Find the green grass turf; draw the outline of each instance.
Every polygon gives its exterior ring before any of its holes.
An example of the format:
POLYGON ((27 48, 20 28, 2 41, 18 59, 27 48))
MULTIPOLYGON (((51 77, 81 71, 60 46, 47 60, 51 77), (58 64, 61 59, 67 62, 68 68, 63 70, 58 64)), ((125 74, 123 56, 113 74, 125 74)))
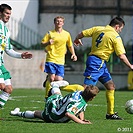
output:
MULTIPOLYGON (((9 113, 12 110, 16 107, 20 107, 21 111, 30 110, 43 110, 44 106, 44 96, 45 90, 35 89, 14 89, 13 94, 12 92, 11 98, 7 103, 4 108, 0 110, 0 118, 3 118, 3 120, 0 120, 0 133, 52 133, 111 133, 128 132, 133 132, 133 115, 126 113, 125 109, 124 108, 125 102, 130 99, 133 99, 133 92, 131 91, 116 91, 115 96, 115 111, 118 111, 120 116, 124 118, 124 120, 119 120, 121 121, 115 120, 107 120, 105 119, 106 109, 106 103, 105 92, 106 91, 102 90, 93 101, 89 102, 85 113, 85 118, 90 120, 93 123, 90 125, 85 125, 74 123, 75 122, 71 121, 68 123, 45 123, 41 120, 35 119, 27 119, 19 117, 14 116, 10 116, 9 113)), ((67 94, 63 91, 63 95, 67 94)))

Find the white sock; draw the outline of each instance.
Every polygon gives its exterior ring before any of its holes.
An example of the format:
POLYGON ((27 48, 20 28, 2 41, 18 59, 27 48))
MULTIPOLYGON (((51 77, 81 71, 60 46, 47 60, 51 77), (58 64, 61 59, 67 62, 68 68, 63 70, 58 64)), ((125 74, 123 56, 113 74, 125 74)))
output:
POLYGON ((61 92, 59 88, 59 87, 54 86, 51 91, 52 94, 59 93, 61 94, 61 92))
POLYGON ((18 112, 18 116, 26 118, 36 118, 34 116, 34 112, 36 111, 27 111, 23 112, 18 112))
POLYGON ((2 91, 2 93, 0 95, 0 107, 3 107, 9 98, 10 94, 4 91, 2 91))

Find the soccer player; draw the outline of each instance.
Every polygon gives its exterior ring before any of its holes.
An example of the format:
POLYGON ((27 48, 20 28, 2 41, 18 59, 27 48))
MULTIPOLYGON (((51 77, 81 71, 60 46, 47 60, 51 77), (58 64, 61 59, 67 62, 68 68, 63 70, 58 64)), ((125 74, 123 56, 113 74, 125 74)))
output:
POLYGON ((21 53, 14 51, 11 44, 10 43, 10 34, 9 30, 6 26, 6 24, 9 20, 11 15, 11 11, 12 9, 9 5, 5 4, 1 4, 0 7, 0 90, 2 90, 0 96, 0 108, 2 108, 5 104, 9 98, 10 94, 11 94, 13 89, 11 83, 11 77, 9 71, 7 71, 4 65, 4 59, 3 61, 4 52, 5 52, 10 56, 16 58, 21 58, 23 59, 32 58, 32 54, 28 52, 21 53))
POLYGON ((47 53, 46 58, 45 68, 44 73, 45 71, 48 75, 48 78, 46 82, 46 93, 45 98, 49 97, 48 96, 48 93, 51 87, 50 84, 50 82, 61 80, 63 80, 64 76, 64 71, 65 55, 67 51, 67 46, 68 48, 72 55, 71 54, 71 59, 74 61, 78 60, 77 59, 77 55, 76 57, 75 51, 73 46, 72 41, 70 34, 70 33, 63 29, 64 21, 64 17, 62 16, 58 16, 54 18, 54 21, 55 29, 47 32, 43 39, 41 43, 47 53))
POLYGON ((15 110, 11 111, 10 114, 14 116, 17 116, 25 118, 38 118, 43 120, 46 122, 63 123, 72 120, 77 123, 84 124, 90 124, 92 123, 88 120, 85 120, 84 116, 84 112, 86 108, 87 104, 87 102, 92 100, 99 92, 99 89, 95 86, 91 85, 86 87, 84 90, 85 91, 77 91, 69 94, 64 97, 61 94, 59 87, 68 85, 68 82, 63 80, 61 81, 59 81, 51 82, 51 85, 52 89, 50 90, 52 94, 47 100, 45 106, 44 111, 30 111, 20 112, 20 108, 15 108, 15 110))
POLYGON ((99 80, 106 88, 107 109, 106 119, 118 120, 122 120, 122 118, 118 116, 118 114, 114 112, 114 94, 115 86, 110 74, 106 66, 106 62, 108 61, 111 54, 115 51, 115 52, 120 59, 122 61, 131 69, 133 69, 133 65, 131 64, 130 63, 125 54, 126 53, 125 50, 123 43, 119 34, 119 32, 121 32, 125 24, 124 20, 123 19, 119 17, 116 17, 111 20, 109 25, 103 26, 97 26, 84 30, 75 37, 74 43, 76 46, 83 45, 81 39, 85 37, 92 37, 92 42, 91 51, 86 62, 86 68, 84 74, 85 77, 84 82, 84 87, 87 85, 96 85, 97 81, 99 80))

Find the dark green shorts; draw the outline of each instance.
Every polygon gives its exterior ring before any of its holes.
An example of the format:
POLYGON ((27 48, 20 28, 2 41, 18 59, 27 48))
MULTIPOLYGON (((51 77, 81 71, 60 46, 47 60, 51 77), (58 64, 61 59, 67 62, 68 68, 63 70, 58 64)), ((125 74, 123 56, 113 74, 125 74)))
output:
POLYGON ((4 78, 4 80, 11 79, 11 74, 10 76, 9 70, 8 72, 3 64, 1 67, 0 65, 0 78, 4 78))

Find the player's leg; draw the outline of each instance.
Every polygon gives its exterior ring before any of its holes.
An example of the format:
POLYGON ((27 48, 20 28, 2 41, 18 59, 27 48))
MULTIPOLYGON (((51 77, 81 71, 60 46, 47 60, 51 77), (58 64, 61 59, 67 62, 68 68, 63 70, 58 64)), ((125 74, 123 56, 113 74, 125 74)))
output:
POLYGON ((0 107, 2 108, 6 103, 9 98, 10 94, 12 93, 11 78, 10 74, 6 69, 4 66, 0 66, 0 72, 1 70, 0 75, 0 89, 2 90, 0 96, 0 107))
POLYGON ((114 84, 112 80, 109 81, 103 85, 108 89, 106 89, 106 93, 107 105, 107 114, 111 115, 114 114, 114 88, 115 90, 114 84))
POLYGON ((104 84, 107 89, 106 92, 107 106, 107 110, 106 119, 118 120, 122 120, 122 118, 118 116, 118 114, 114 112, 114 101, 115 97, 114 99, 115 86, 112 80, 108 81, 108 82, 104 84))
POLYGON ((46 82, 45 95, 46 100, 47 99, 49 92, 51 88, 50 82, 51 84, 52 80, 53 82, 55 78, 55 74, 52 74, 48 73, 48 78, 46 82))
POLYGON ((64 74, 64 65, 60 65, 53 63, 48 63, 50 64, 46 67, 49 68, 50 73, 49 71, 50 74, 48 74, 48 77, 51 77, 47 79, 49 79, 49 81, 50 82, 46 82, 46 92, 45 98, 47 98, 49 94, 49 92, 51 88, 50 83, 54 81, 58 81, 63 80, 64 74), (48 86, 47 84, 48 83, 48 86))
POLYGON ((42 111, 26 111, 22 112, 21 113, 20 108, 15 108, 14 110, 10 112, 10 115, 15 116, 19 116, 20 117, 32 119, 33 118, 38 118, 43 120, 42 113, 42 111))
MULTIPOLYGON (((63 72, 59 69, 62 68, 63 65, 58 65, 54 63, 48 62, 46 62, 45 65, 45 70, 44 70, 47 74, 48 72, 48 78, 46 82, 46 86, 45 91, 46 89, 45 98, 47 99, 49 92, 49 91, 51 88, 50 83, 58 79, 56 79, 56 74, 59 70, 59 74, 61 72, 63 72)), ((64 76, 64 73, 63 74, 64 76)))
POLYGON ((46 87, 46 83, 48 79, 48 75, 47 74, 45 81, 44 80, 43 84, 44 89, 46 87))
POLYGON ((64 80, 60 80, 62 81, 57 81, 51 82, 51 88, 52 86, 51 90, 50 90, 52 95, 55 94, 60 94, 61 96, 60 87, 67 86, 70 84, 66 81, 64 80))
POLYGON ((72 84, 74 85, 68 85, 64 87, 60 87, 61 90, 63 91, 72 92, 79 91, 83 91, 84 89, 84 87, 80 85, 76 84, 72 84))
POLYGON ((104 83, 104 85, 106 88, 106 94, 107 106, 107 110, 106 119, 108 119, 121 120, 123 119, 119 117, 114 111, 114 103, 115 97, 114 96, 115 90, 115 86, 113 81, 112 80, 110 73, 109 73, 107 68, 105 68, 104 71, 103 75, 99 78, 99 80, 103 85, 104 83))

